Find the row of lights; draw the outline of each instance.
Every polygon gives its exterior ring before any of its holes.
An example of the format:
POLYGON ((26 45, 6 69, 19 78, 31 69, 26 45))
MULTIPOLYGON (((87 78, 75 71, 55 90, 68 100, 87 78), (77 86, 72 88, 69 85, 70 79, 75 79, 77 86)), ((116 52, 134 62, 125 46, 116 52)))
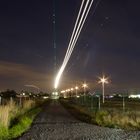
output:
MULTIPOLYGON (((104 88, 105 84, 106 84, 110 83, 108 82, 108 78, 106 78, 103 74, 103 77, 99 77, 99 82, 97 82, 102 84, 102 94, 103 100, 102 98, 103 104, 105 99, 104 96, 105 96, 104 92, 104 88)), ((77 90, 80 88, 77 86, 74 88, 73 88, 61 91, 61 93, 64 93, 72 91, 75 89, 76 91, 76 97, 77 95, 77 90)), ((82 86, 84 89, 84 96, 85 94, 85 90, 88 86, 85 82, 82 86)))
MULTIPOLYGON (((70 92, 70 91, 74 91, 75 88, 76 91, 80 88, 77 86, 74 88, 69 89, 61 91, 61 93, 70 92)), ((84 83, 82 86, 83 88, 87 88, 88 87, 87 84, 84 83)))

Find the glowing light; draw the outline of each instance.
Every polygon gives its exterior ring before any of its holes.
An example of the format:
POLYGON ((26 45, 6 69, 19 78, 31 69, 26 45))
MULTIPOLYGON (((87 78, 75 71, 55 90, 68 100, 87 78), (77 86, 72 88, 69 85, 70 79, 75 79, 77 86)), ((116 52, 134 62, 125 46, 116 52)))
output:
POLYGON ((105 78, 105 76, 101 77, 103 78, 99 77, 100 80, 99 83, 106 83, 107 85, 108 81, 108 78, 105 78))
POLYGON ((65 93, 64 89, 62 92, 61 90, 61 93, 65 93))
POLYGON ((97 83, 102 83, 102 96, 103 100, 102 98, 103 102, 104 104, 105 99, 104 95, 105 97, 105 93, 104 86, 106 84, 108 84, 108 78, 105 78, 104 74, 102 78, 100 77, 99 76, 100 81, 97 83))
POLYGON ((76 85, 75 89, 78 90, 79 89, 76 85))
POLYGON ((138 95, 129 95, 129 98, 140 98, 140 94, 138 95))
POLYGON ((58 92, 53 92, 52 95, 57 96, 59 95, 58 92))
POLYGON ((87 84, 83 84, 82 87, 85 88, 87 87, 87 84))
POLYGON ((67 92, 68 90, 68 92, 72 90, 68 89, 67 92))
POLYGON ((75 89, 71 88, 71 92, 72 91, 75 89))
POLYGON ((48 99, 48 97, 44 96, 43 99, 48 99))
POLYGON ((81 96, 78 95, 75 97, 79 98, 81 96))
POLYGON ((69 60, 74 48, 76 44, 82 29, 84 25, 86 19, 90 10, 94 0, 87 0, 85 5, 84 6, 85 0, 83 0, 81 5, 80 8, 77 19, 76 20, 76 21, 73 32, 72 33, 72 34, 68 47, 66 54, 63 61, 62 65, 59 70, 55 80, 54 88, 56 89, 58 86, 60 79, 65 68, 69 60))

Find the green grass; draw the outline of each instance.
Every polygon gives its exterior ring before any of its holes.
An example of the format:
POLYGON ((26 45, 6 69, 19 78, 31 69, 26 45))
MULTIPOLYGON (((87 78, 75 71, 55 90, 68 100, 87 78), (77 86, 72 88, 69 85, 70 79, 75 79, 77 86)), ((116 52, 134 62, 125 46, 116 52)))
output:
POLYGON ((12 139, 10 138, 15 138, 21 135, 21 134, 29 129, 35 117, 41 110, 40 108, 36 108, 28 112, 24 115, 18 118, 17 124, 16 124, 10 129, 9 130, 9 138, 12 139))
POLYGON ((9 135, 9 133, 8 128, 7 128, 4 126, 0 125, 0 140, 7 140, 9 135))

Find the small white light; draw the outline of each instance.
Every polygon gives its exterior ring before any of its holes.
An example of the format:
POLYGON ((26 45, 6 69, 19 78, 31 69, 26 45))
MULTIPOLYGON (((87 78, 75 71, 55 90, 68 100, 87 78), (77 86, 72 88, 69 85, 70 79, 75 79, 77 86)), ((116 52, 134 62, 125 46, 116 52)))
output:
POLYGON ((48 99, 48 97, 44 96, 43 99, 48 99))
POLYGON ((76 97, 78 98, 81 97, 77 95, 76 97))

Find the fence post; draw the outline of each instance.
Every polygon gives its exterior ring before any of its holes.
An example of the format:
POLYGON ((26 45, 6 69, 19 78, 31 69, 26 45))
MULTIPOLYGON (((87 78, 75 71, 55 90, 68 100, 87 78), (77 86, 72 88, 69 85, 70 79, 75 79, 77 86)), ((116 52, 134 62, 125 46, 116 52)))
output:
POLYGON ((0 105, 2 105, 2 97, 0 95, 0 105))

